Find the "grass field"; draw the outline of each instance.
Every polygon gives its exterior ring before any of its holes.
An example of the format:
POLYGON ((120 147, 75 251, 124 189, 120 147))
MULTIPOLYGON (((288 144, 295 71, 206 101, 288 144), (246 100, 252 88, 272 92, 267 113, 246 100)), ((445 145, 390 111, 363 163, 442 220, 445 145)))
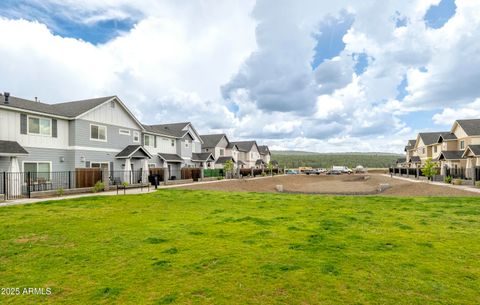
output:
POLYGON ((50 287, 53 292, 50 296, 0 296, 0 304, 111 304, 424 304, 480 304, 480 200, 475 198, 403 198, 377 197, 331 197, 296 195, 214 192, 181 190, 164 190, 152 194, 129 196, 84 198, 31 205, 0 208, 0 287, 50 287))

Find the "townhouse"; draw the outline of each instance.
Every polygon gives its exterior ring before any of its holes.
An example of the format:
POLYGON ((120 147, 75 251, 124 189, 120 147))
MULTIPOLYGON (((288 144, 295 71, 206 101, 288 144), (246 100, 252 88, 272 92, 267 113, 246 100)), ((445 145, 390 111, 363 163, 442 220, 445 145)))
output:
POLYGON ((238 153, 239 155, 238 147, 230 142, 226 134, 209 134, 207 135, 200 135, 203 141, 202 150, 203 153, 211 153, 214 159, 214 168, 223 168, 227 161, 232 161, 235 169, 244 164, 238 158, 238 153))
POLYGON ((440 169, 440 175, 446 175, 453 171, 462 171, 465 178, 473 178, 475 168, 480 167, 480 119, 471 119, 467 120, 456 120, 449 131, 437 132, 419 133, 416 140, 409 140, 405 148, 406 158, 405 163, 401 166, 408 167, 422 167, 426 160, 430 158, 437 163, 440 169))
POLYGON ((111 180, 117 176, 116 172, 135 171, 146 171, 150 168, 166 168, 170 179, 178 179, 181 175, 181 169, 185 167, 208 168, 222 168, 227 160, 232 160, 236 168, 260 167, 269 162, 271 154, 267 146, 258 146, 256 141, 230 142, 226 134, 200 135, 190 122, 152 125, 142 124, 117 96, 111 96, 54 104, 50 104, 14 97, 7 94, 0 94, 0 172, 30 172, 48 179, 52 172, 73 171, 84 168, 99 168, 110 173, 111 180))
POLYGON ((12 97, 4 93, 0 98, 0 139, 1 143, 0 160, 0 171, 9 171, 13 166, 23 172, 30 172, 48 176, 49 172, 70 171, 76 168, 97 167, 111 171, 128 169, 132 170, 145 168, 147 161, 151 156, 142 146, 141 139, 143 128, 141 124, 118 97, 113 96, 55 104, 48 104, 12 97))

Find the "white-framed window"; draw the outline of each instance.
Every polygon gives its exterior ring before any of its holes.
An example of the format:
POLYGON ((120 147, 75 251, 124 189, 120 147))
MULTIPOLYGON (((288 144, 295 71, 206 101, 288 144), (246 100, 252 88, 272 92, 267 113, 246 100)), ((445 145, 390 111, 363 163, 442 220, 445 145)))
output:
POLYGON ((90 140, 97 141, 107 142, 107 130, 106 126, 93 124, 90 124, 90 140))
POLYGON ((461 140, 463 141, 460 141, 460 148, 461 150, 465 149, 465 141, 461 140))
POLYGON ((224 149, 220 149, 220 153, 219 151, 220 156, 224 156, 224 149))
POLYGON ((130 136, 131 133, 130 130, 126 129, 119 129, 119 134, 122 135, 130 136))
POLYGON ((156 166, 156 164, 154 163, 149 163, 148 166, 150 168, 155 168, 156 166))
POLYGON ((171 146, 174 147, 175 145, 175 140, 173 139, 171 139, 171 146))
MULTIPOLYGON (((50 181, 51 177, 51 173, 52 163, 49 161, 23 161, 23 170, 25 173, 30 172, 30 176, 31 182, 43 182, 50 181)), ((28 175, 25 175, 25 179, 27 179, 28 175)))
POLYGON ((189 140, 185 140, 185 148, 188 148, 189 146, 189 140))
POLYGON ((28 116, 28 134, 40 135, 45 136, 51 136, 52 134, 52 120, 48 118, 44 118, 32 116, 28 116))
POLYGON ((140 133, 137 131, 133 131, 133 142, 138 142, 136 143, 140 142, 140 133))
POLYGON ((434 146, 433 150, 434 148, 434 153, 437 153, 437 146, 434 146))
POLYGON ((153 147, 154 145, 154 137, 153 135, 149 135, 145 134, 144 137, 144 146, 153 147))
POLYGON ((109 170, 109 162, 91 162, 90 165, 91 168, 100 168, 105 170, 109 170))

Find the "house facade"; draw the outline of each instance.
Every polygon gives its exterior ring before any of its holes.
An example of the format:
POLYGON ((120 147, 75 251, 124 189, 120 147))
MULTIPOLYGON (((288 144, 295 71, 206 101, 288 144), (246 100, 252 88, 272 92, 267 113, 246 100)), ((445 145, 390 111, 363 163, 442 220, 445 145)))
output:
POLYGON ((238 148, 238 158, 239 168, 263 168, 265 164, 261 157, 261 155, 256 141, 239 141, 230 143, 238 148))
POLYGON ((141 146, 142 125, 117 96, 113 96, 56 104, 47 104, 13 97, 2 94, 0 98, 0 141, 13 142, 9 145, 1 144, 3 148, 0 152, 0 171, 9 171, 16 161, 18 165, 18 171, 35 173, 39 174, 64 171, 72 171, 76 168, 91 168, 98 167, 113 172, 127 169, 134 170, 139 170, 145 167, 150 156, 141 146), (11 147, 14 151, 8 151, 6 147, 11 147))
POLYGON ((202 152, 207 153, 211 153, 215 161, 213 166, 216 168, 223 168, 227 161, 232 161, 234 165, 234 169, 238 168, 243 163, 239 161, 238 156, 239 154, 238 147, 234 144, 230 142, 226 134, 210 134, 206 135, 200 135, 204 143, 202 146, 202 152))

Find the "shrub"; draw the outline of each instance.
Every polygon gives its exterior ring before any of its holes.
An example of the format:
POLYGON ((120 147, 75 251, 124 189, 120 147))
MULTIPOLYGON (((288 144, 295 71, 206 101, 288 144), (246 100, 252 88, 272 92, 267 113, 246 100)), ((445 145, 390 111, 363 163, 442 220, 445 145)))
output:
POLYGON ((480 181, 476 181, 475 183, 475 187, 480 188, 480 181))
POLYGON ((444 179, 444 182, 449 184, 452 183, 452 179, 454 179, 450 176, 446 176, 444 179))
POLYGON ((59 196, 63 196, 65 192, 63 188, 61 187, 57 189, 57 195, 59 196))
POLYGON ((122 185, 124 188, 128 187, 129 185, 129 183, 127 182, 123 182, 122 185))
POLYGON ((225 178, 223 176, 219 176, 218 178, 217 176, 217 180, 222 180, 225 178))
POLYGON ((264 178, 267 174, 264 172, 262 172, 261 176, 262 175, 264 178))
POLYGON ((452 182, 454 185, 462 185, 463 181, 460 179, 453 179, 452 182))
POLYGON ((93 186, 92 191, 95 193, 99 192, 104 190, 105 186, 103 182, 99 181, 97 181, 97 183, 93 186))

